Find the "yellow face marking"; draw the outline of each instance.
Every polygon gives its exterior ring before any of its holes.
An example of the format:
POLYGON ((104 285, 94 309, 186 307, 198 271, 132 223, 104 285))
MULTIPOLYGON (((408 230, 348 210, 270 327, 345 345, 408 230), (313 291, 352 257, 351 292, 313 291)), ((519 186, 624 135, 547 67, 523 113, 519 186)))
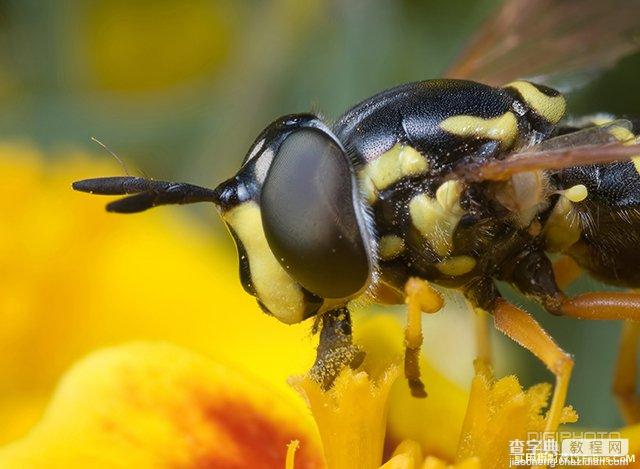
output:
POLYGON ((234 231, 242 243, 247 253, 251 278, 258 297, 273 314, 284 323, 293 324, 303 320, 304 306, 304 295, 298 284, 285 271, 274 256, 268 245, 262 226, 260 209, 255 202, 250 201, 241 204, 224 213, 223 218, 234 231))
POLYGON ((410 216, 413 224, 428 241, 437 254, 444 256, 448 255, 452 248, 452 238, 457 225, 464 212, 459 205, 459 200, 463 187, 461 181, 451 180, 441 185, 436 192, 436 198, 432 198, 424 194, 417 195, 409 203, 410 216))
POLYGON ((414 176, 426 173, 429 168, 429 163, 425 156, 421 154, 413 148, 407 145, 396 144, 391 149, 384 153, 374 160, 367 164, 365 168, 360 172, 360 180, 368 200, 371 204, 377 198, 377 191, 383 190, 399 180, 403 177, 414 176))
MULTIPOLYGON (((632 145, 638 142, 637 138, 630 130, 625 127, 618 125, 613 125, 608 129, 609 133, 615 137, 618 141, 623 142, 623 145, 632 145)), ((637 173, 640 174, 640 155, 631 158, 632 163, 633 163, 637 173)))
POLYGON ((524 81, 515 81, 504 86, 516 89, 520 94, 525 102, 538 114, 551 123, 555 124, 561 120, 564 115, 566 108, 566 101, 562 95, 554 96, 548 96, 531 83, 524 81))
POLYGON ((403 239, 397 236, 393 235, 386 235, 381 238, 379 244, 379 249, 380 257, 384 260, 389 260, 395 258, 403 252, 405 248, 405 244, 403 239))
POLYGON ((487 119, 469 115, 462 115, 449 117, 440 123, 440 128, 448 132, 461 137, 471 137, 492 139, 500 141, 503 148, 510 148, 516 140, 518 133, 517 121, 515 115, 509 111, 501 116, 487 119))
POLYGON ((436 265, 439 271, 448 276, 459 276, 470 272, 476 267, 476 260, 469 256, 456 256, 444 260, 436 265))
POLYGON ((581 233, 581 225, 579 217, 573 206, 572 201, 564 195, 561 195, 545 225, 544 232, 547 243, 548 250, 552 252, 563 252, 579 240, 581 233))

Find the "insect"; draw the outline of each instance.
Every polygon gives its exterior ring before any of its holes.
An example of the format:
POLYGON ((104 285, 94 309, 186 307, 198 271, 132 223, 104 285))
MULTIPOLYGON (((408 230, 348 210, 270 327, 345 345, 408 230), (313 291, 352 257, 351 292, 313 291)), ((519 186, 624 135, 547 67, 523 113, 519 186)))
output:
MULTIPOLYGON (((565 97, 555 89, 535 81, 512 79, 514 74, 555 71, 550 65, 560 63, 562 73, 612 65, 619 57, 635 50, 626 40, 638 3, 558 1, 508 1, 489 21, 449 73, 450 78, 411 83, 386 90, 352 107, 332 125, 312 113, 292 114, 275 119, 255 140, 237 173, 214 189, 134 177, 110 177, 77 181, 75 190, 108 195, 128 195, 107 205, 109 211, 133 214, 158 205, 214 202, 238 247, 241 283, 263 311, 290 325, 314 317, 321 336, 312 375, 327 388, 343 366, 357 366, 363 355, 351 340, 350 305, 362 299, 385 304, 408 303, 405 372, 413 395, 425 396, 417 359, 422 340, 421 314, 441 309, 443 301, 432 284, 460 290, 474 309, 492 314, 497 328, 539 357, 557 378, 546 426, 550 432, 557 428, 574 362, 529 314, 502 298, 495 281, 506 281, 554 314, 586 319, 640 319, 640 293, 589 293, 567 298, 562 288, 578 267, 610 285, 640 288, 640 146, 637 142, 640 121, 598 116, 567 120, 565 97), (542 33, 528 24, 526 17, 553 18, 543 23, 561 44, 562 33, 585 46, 581 57, 563 50, 545 50, 546 43, 530 39, 542 33), (520 60, 513 71, 505 60, 508 55, 531 60, 520 60), (593 31, 608 35, 609 49, 602 49, 603 38, 593 31), (482 77, 488 85, 465 78, 482 77), (552 256, 566 255, 553 265, 552 256)), ((628 416, 639 406, 633 392, 626 392, 622 400, 628 416)), ((636 342, 640 328, 630 326, 623 348, 636 342)), ((488 360, 488 350, 480 350, 480 357, 488 360)))

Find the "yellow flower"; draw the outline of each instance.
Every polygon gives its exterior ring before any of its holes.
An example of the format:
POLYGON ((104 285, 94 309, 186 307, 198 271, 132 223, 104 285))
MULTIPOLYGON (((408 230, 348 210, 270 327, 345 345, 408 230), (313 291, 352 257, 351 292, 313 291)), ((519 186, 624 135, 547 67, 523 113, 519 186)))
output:
MULTIPOLYGON (((308 377, 297 378, 295 384, 308 399, 317 429, 290 397, 259 380, 250 378, 236 368, 211 361, 172 345, 141 343, 122 346, 95 353, 75 366, 63 380, 42 420, 26 437, 0 450, 0 467, 11 469, 27 467, 49 468, 96 467, 172 467, 285 468, 288 442, 298 441, 299 451, 289 459, 295 468, 326 467, 333 469, 375 469, 382 464, 388 397, 391 386, 407 386, 399 377, 399 369, 393 356, 379 356, 374 349, 361 369, 343 371, 330 391, 324 391, 308 377), (324 455, 318 442, 317 430, 320 434, 324 455)), ((479 372, 475 377, 461 434, 449 436, 459 443, 457 456, 444 459, 424 451, 423 445, 413 440, 403 440, 382 468, 458 468, 507 467, 507 443, 527 431, 541 430, 545 424, 539 412, 546 402, 548 390, 538 386, 524 392, 512 376, 495 382, 479 372)), ((452 385, 425 366, 430 393, 430 417, 447 409, 448 392, 452 385)), ((364 344, 388 337, 389 329, 381 329, 379 319, 372 319, 377 327, 366 328, 364 344)), ((437 427, 423 426, 423 437, 427 442, 441 430, 437 427)), ((575 420, 575 415, 567 410, 565 421, 575 420)), ((401 335, 401 328, 396 324, 391 333, 401 335)))
MULTIPOLYGON (((296 387, 305 397, 311 412, 300 395, 286 384, 287 376, 303 374, 313 360, 314 350, 307 324, 288 327, 259 312, 253 300, 243 292, 236 278, 236 267, 229 241, 217 240, 173 209, 159 210, 132 217, 105 214, 102 200, 71 192, 69 181, 114 172, 112 164, 94 164, 81 154, 46 164, 38 151, 26 145, 0 144, 0 168, 6 180, 0 187, 0 210, 9 229, 0 230, 0 270, 10 273, 0 284, 0 311, 2 315, 0 369, 0 436, 6 443, 33 427, 26 436, 0 449, 0 467, 285 467, 372 467, 438 469, 446 467, 469 468, 504 467, 510 441, 542 428, 549 387, 541 384, 524 391, 513 376, 496 380, 480 369, 469 392, 450 382, 423 360, 421 366, 429 398, 412 399, 403 379, 398 379, 403 339, 402 327, 393 316, 354 317, 356 341, 368 354, 360 370, 345 370, 327 393, 306 377, 296 378, 296 387), (133 340, 146 342, 106 349, 80 362, 63 378, 43 418, 34 426, 59 375, 82 356, 98 348, 133 340), (150 342, 161 338, 178 346, 150 342)), ((629 428, 633 449, 637 452, 640 430, 629 428)), ((563 421, 575 421, 575 415, 567 408, 563 421)))
MULTIPOLYGON (((75 179, 120 173, 120 167, 102 155, 97 164, 82 153, 66 151, 64 156, 51 154, 47 161, 37 149, 27 144, 0 143, 0 173, 4 176, 0 188, 0 210, 3 228, 0 232, 0 317, 2 321, 0 332, 0 444, 22 435, 38 419, 55 384, 62 373, 81 357, 98 348, 133 340, 166 340, 211 357, 239 365, 293 397, 297 395, 286 383, 288 375, 305 371, 314 358, 313 342, 306 324, 287 327, 260 312, 252 298, 243 291, 237 279, 237 264, 232 243, 225 238, 218 239, 186 217, 185 210, 157 210, 131 217, 105 213, 105 200, 72 191, 69 184, 75 179)), ((210 224, 218 223, 217 215, 212 208, 210 224)))
POLYGON ((26 438, 0 450, 0 466, 4 468, 114 468, 210 467, 221 468, 284 468, 287 444, 294 439, 300 441, 300 449, 296 456, 296 468, 323 468, 322 455, 314 428, 305 419, 300 419, 299 410, 266 383, 245 377, 241 373, 171 345, 138 343, 114 348, 94 353, 74 367, 62 381, 45 416, 26 438))

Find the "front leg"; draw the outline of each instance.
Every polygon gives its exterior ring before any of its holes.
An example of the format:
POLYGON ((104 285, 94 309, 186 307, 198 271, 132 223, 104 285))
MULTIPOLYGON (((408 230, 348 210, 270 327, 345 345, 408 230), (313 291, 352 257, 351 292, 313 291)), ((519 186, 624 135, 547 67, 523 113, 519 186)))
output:
POLYGON ((443 300, 440 294, 436 291, 424 280, 413 277, 408 280, 405 286, 406 303, 408 311, 407 318, 407 326, 405 332, 405 357, 404 370, 411 392, 414 397, 426 397, 426 393, 424 385, 420 377, 419 360, 421 347, 423 342, 422 327, 422 313, 434 313, 440 310, 443 305, 443 300))

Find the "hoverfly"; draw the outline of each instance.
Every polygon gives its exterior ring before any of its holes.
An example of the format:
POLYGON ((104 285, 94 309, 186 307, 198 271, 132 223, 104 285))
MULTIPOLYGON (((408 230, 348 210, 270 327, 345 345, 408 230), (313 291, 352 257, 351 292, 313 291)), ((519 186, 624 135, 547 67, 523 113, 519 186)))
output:
MULTIPOLYGON (((311 373, 327 388, 343 365, 357 366, 363 356, 351 340, 350 305, 362 298, 382 304, 408 303, 405 372, 414 396, 425 396, 416 358, 422 341, 420 314, 440 310, 443 300, 430 284, 459 289, 474 308, 493 314, 496 327, 538 357, 556 376, 556 386, 547 421, 547 431, 556 429, 564 403, 573 362, 529 314, 503 299, 494 282, 506 281, 554 314, 587 319, 640 319, 640 293, 589 293, 567 298, 561 288, 573 270, 564 259, 554 266, 549 256, 564 254, 586 272, 608 284, 632 288, 640 287, 640 146, 637 142, 640 121, 597 117, 568 120, 565 97, 544 83, 553 72, 574 73, 605 68, 636 49, 629 37, 640 11, 637 1, 509 0, 483 27, 444 78, 406 84, 382 92, 352 107, 332 125, 310 113, 286 115, 275 120, 256 138, 237 173, 214 189, 134 177, 107 177, 74 182, 75 190, 99 194, 129 196, 107 204, 109 212, 136 213, 158 205, 214 202, 237 245, 242 285, 264 311, 289 324, 316 317, 315 329, 321 327, 317 358, 311 373)), ((626 334, 623 350, 638 339, 639 327, 626 334)), ((637 400, 629 391, 623 397, 629 416, 637 400)))

